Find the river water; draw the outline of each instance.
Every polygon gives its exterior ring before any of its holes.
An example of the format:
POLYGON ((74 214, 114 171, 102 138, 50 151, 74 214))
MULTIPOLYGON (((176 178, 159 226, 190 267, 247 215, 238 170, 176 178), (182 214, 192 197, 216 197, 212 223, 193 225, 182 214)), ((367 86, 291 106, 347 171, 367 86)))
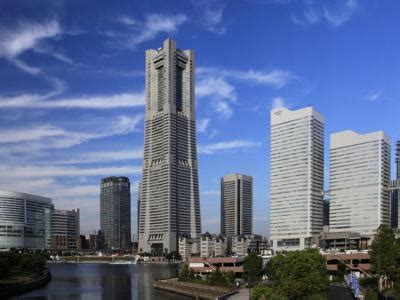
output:
POLYGON ((152 288, 153 280, 158 279, 176 277, 178 272, 178 265, 156 264, 121 265, 99 264, 58 264, 48 264, 52 275, 52 281, 46 286, 20 296, 16 299, 33 299, 37 300, 52 299, 80 299, 84 300, 89 299, 145 299, 143 300, 162 299, 170 300, 174 299, 185 300, 189 298, 156 290, 152 288))

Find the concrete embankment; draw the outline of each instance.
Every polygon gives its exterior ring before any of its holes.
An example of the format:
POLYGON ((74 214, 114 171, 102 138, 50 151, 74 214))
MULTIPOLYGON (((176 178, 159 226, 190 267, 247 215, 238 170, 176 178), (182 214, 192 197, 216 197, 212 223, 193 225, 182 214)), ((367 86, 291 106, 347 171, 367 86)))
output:
POLYGON ((2 299, 8 297, 15 296, 32 290, 45 285, 49 282, 51 281, 51 276, 50 271, 46 270, 43 274, 35 278, 28 280, 19 281, 7 283, 0 283, 0 299, 2 299))
POLYGON ((238 290, 235 288, 220 287, 214 286, 210 286, 203 284, 184 282, 178 281, 177 277, 172 279, 160 280, 156 281, 153 285, 154 288, 174 293, 188 296, 193 297, 196 299, 226 299, 231 295, 237 293, 238 290))

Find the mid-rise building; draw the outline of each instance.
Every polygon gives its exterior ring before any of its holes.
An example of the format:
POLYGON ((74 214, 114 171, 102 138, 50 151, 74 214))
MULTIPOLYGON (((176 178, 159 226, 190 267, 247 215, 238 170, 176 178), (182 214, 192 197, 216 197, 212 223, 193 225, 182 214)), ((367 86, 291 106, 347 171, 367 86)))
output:
POLYGON ((178 252, 182 259, 182 261, 188 261, 188 259, 192 256, 198 256, 199 254, 200 243, 199 239, 195 238, 191 238, 190 235, 181 235, 178 240, 178 252))
POLYGON ((232 237, 232 254, 240 256, 245 256, 249 253, 253 252, 260 253, 267 247, 267 242, 262 240, 262 236, 258 235, 238 235, 232 237))
POLYGON ((51 216, 51 248, 58 250, 77 249, 79 244, 80 232, 80 218, 79 209, 68 210, 54 209, 51 216))
POLYGON ((351 131, 343 131, 337 133, 331 134, 330 147, 330 231, 344 232, 343 231, 360 233, 361 236, 372 236, 376 231, 380 224, 384 224, 390 227, 390 196, 388 188, 390 184, 390 140, 382 131, 365 134, 361 134, 351 131))
POLYGON ((207 233, 203 234, 200 241, 200 256, 203 257, 211 257, 226 256, 227 248, 227 238, 219 235, 212 235, 207 232, 207 233))
POLYGON ((53 209, 52 199, 48 198, 24 193, 5 191, 0 191, 0 249, 21 248, 44 249, 50 248, 51 234, 51 213, 53 209))
POLYGON ((299 110, 292 111, 285 108, 271 110, 270 189, 270 236, 274 250, 284 249, 291 250, 302 249, 312 246, 312 236, 321 232, 323 225, 323 190, 324 168, 324 117, 310 106, 299 110))
MULTIPOLYGON (((198 166, 196 144, 195 85, 194 71, 195 67, 195 56, 192 50, 177 50, 175 40, 168 39, 163 42, 163 47, 157 50, 146 50, 146 94, 144 140, 144 155, 141 194, 139 234, 139 252, 151 252, 159 254, 178 250, 178 240, 180 236, 190 236, 190 239, 199 239, 201 234, 198 176, 198 166)), ((191 251, 198 252, 198 248, 191 251)), ((193 248, 198 245, 193 243, 193 248)))
POLYGON ((101 181, 100 206, 100 220, 101 230, 104 235, 104 240, 105 246, 109 249, 125 249, 131 247, 131 205, 130 182, 128 177, 117 177, 113 176, 111 177, 103 178, 101 181))
POLYGON ((239 174, 229 174, 221 178, 221 235, 229 237, 235 235, 248 234, 252 234, 252 228, 253 214, 252 210, 253 204, 253 180, 251 176, 239 174))

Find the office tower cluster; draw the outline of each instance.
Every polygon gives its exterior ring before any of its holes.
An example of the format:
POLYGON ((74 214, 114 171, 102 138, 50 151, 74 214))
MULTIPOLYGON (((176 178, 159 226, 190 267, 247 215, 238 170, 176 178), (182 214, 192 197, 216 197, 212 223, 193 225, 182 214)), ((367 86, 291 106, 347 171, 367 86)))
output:
POLYGON ((100 206, 100 223, 101 231, 104 235, 104 246, 109 249, 126 249, 131 247, 131 204, 130 183, 129 178, 112 176, 112 177, 103 178, 101 181, 100 206))
MULTIPOLYGON (((175 40, 167 39, 159 50, 146 50, 146 93, 144 143, 144 155, 142 179, 140 198, 139 235, 139 252, 169 253, 178 250, 178 237, 187 236, 192 239, 199 239, 201 232, 196 141, 196 127, 194 85, 195 56, 193 50, 177 50, 175 40)), ((197 243, 193 243, 192 248, 196 247, 197 243)))
MULTIPOLYGON (((271 110, 271 117, 270 212, 270 239, 275 250, 294 250, 307 248, 317 243, 328 245, 341 241, 348 241, 348 246, 370 241, 380 225, 397 225, 398 199, 398 182, 390 182, 390 168, 391 164, 390 147, 390 139, 381 131, 364 134, 359 134, 352 131, 344 131, 330 134, 330 155, 329 190, 324 192, 324 117, 311 107, 301 109, 292 111, 284 108, 271 110), (324 201, 324 194, 329 200, 324 201)), ((399 157, 400 143, 397 143, 397 158, 399 157)))
POLYGON ((79 221, 79 209, 73 210, 65 210, 55 209, 51 199, 49 198, 25 193, 5 191, 0 191, 0 249, 20 248, 41 249, 68 250, 77 248, 80 230, 79 221))

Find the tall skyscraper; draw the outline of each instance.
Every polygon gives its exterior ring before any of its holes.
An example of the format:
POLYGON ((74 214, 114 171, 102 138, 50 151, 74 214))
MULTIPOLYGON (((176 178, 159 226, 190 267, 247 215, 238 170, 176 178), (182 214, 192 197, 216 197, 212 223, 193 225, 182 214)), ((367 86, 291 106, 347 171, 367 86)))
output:
POLYGON ((110 249, 124 249, 130 247, 131 237, 131 205, 130 182, 128 177, 119 177, 111 176, 113 177, 102 178, 101 183, 100 206, 101 230, 104 235, 104 242, 106 247, 110 249))
POLYGON ((400 179, 400 141, 397 141, 396 146, 396 164, 397 168, 396 177, 399 181, 400 179))
POLYGON ((400 220, 400 216, 399 212, 400 204, 399 198, 400 192, 399 193, 400 183, 400 141, 397 141, 396 146, 396 179, 392 181, 391 186, 391 196, 390 194, 391 200, 391 227, 394 228, 399 228, 400 220))
POLYGON ((193 50, 177 50, 175 40, 167 39, 159 50, 146 50, 146 93, 144 155, 142 180, 139 235, 139 252, 170 252, 178 250, 178 238, 182 235, 188 236, 192 239, 199 239, 201 231, 198 182, 198 174, 196 142, 194 79, 194 69, 195 59, 193 50))
POLYGON ((238 174, 229 174, 221 178, 221 235, 230 237, 235 235, 248 234, 246 235, 252 234, 252 228, 253 214, 252 210, 253 206, 253 180, 251 176, 249 176, 238 174))
POLYGON ((296 250, 312 246, 312 235, 321 233, 323 224, 323 189, 324 167, 324 117, 310 106, 302 109, 293 111, 284 108, 271 110, 271 140, 270 173, 270 234, 274 249, 296 250))
POLYGON ((138 185, 137 206, 137 240, 139 240, 139 232, 140 216, 140 212, 141 198, 141 194, 142 184, 141 181, 138 185))
POLYGON ((330 145, 330 231, 348 231, 357 232, 364 236, 372 236, 380 224, 385 224, 390 226, 390 198, 388 189, 390 182, 390 140, 382 131, 369 133, 363 135, 350 131, 344 131, 331 134, 330 145))

